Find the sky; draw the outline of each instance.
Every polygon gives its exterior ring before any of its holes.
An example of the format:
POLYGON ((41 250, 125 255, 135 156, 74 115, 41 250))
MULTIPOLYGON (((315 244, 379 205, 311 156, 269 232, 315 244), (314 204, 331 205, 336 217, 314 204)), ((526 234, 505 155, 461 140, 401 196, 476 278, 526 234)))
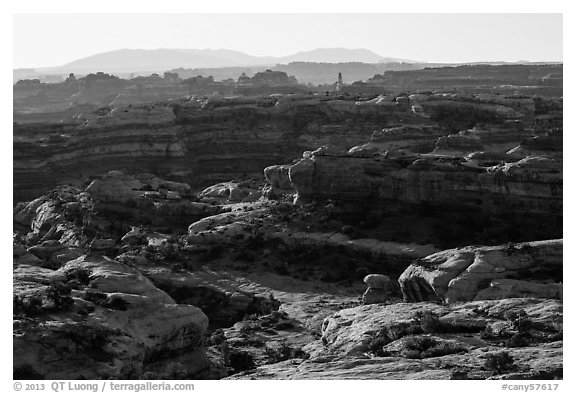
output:
POLYGON ((234 49, 253 55, 283 56, 320 47, 367 48, 382 56, 432 62, 515 61, 562 61, 562 14, 448 14, 279 14, 57 14, 13 14, 13 68, 35 68, 57 66, 95 54, 124 48, 137 49, 175 48, 188 49, 234 49))

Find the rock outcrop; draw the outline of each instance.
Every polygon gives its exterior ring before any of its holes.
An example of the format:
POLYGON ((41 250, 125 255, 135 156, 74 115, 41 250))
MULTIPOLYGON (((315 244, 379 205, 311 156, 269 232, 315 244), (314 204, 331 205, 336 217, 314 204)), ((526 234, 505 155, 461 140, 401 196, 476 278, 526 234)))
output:
POLYGON ((148 370, 166 369, 171 356, 176 357, 183 352, 188 352, 187 372, 194 376, 210 365, 201 348, 201 339, 208 325, 208 318, 195 306, 175 304, 172 298, 157 288, 137 270, 105 257, 87 255, 69 262, 58 270, 54 271, 20 264, 14 271, 14 368, 15 378, 78 379, 137 378, 148 370))
POLYGON ((446 306, 429 303, 381 305, 377 304, 346 308, 326 318, 322 326, 322 343, 313 342, 301 348, 308 354, 306 359, 296 359, 263 366, 242 374, 234 375, 231 379, 406 379, 414 380, 447 379, 547 379, 562 378, 563 373, 561 320, 562 306, 557 300, 525 299, 507 299, 471 302, 446 306), (517 315, 523 315, 523 334, 519 334, 514 322, 517 315), (500 358, 509 361, 497 363, 500 358))
POLYGON ((563 240, 551 240, 502 246, 480 247, 469 246, 464 248, 444 251, 422 258, 409 267, 400 277, 399 281, 405 300, 410 302, 425 301, 439 301, 450 303, 489 299, 500 299, 514 297, 526 297, 562 299, 563 240))
POLYGON ((196 98, 176 98, 171 100, 129 104, 117 103, 105 107, 77 106, 76 120, 63 122, 53 118, 19 121, 14 125, 14 185, 15 201, 30 200, 42 194, 57 184, 103 174, 112 170, 147 172, 197 187, 228 181, 232 178, 261 177, 263 168, 292 160, 307 150, 314 150, 323 145, 337 145, 347 150, 363 143, 381 150, 405 150, 420 153, 433 151, 436 138, 481 125, 489 130, 509 122, 520 122, 529 134, 533 128, 561 127, 561 109, 556 105, 544 105, 545 99, 527 98, 521 99, 496 95, 490 100, 479 95, 434 94, 409 96, 397 94, 373 99, 369 97, 324 96, 319 94, 301 94, 276 97, 196 98), (413 111, 415 105, 421 106, 423 111, 413 111))
POLYGON ((391 289, 391 282, 390 278, 384 275, 380 274, 371 274, 364 277, 363 281, 368 287, 364 294, 362 298, 363 304, 367 304, 384 303, 388 299, 389 293, 391 289))
MULTIPOLYGON (((274 173, 272 184, 291 183, 299 199, 312 201, 333 200, 355 204, 369 204, 373 210, 386 209, 386 216, 398 214, 398 210, 424 212, 429 216, 435 215, 447 222, 454 222, 456 212, 468 216, 468 224, 460 223, 456 232, 464 233, 470 231, 483 238, 482 232, 501 232, 504 227, 511 237, 499 238, 500 242, 530 240, 562 236, 562 159, 532 156, 508 156, 504 153, 477 153, 458 158, 431 154, 383 154, 359 155, 354 152, 344 153, 319 149, 314 152, 306 152, 302 159, 289 167, 288 172, 268 169, 269 177, 274 173)), ((494 240, 489 234, 483 241, 498 241, 498 234, 494 240)))

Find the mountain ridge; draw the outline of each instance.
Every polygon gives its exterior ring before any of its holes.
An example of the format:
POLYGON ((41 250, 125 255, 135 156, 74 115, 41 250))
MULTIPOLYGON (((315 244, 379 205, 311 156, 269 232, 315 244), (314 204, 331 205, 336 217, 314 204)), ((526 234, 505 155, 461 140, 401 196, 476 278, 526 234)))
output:
POLYGON ((152 49, 134 49, 124 48, 100 53, 72 61, 61 66, 34 68, 38 71, 65 72, 114 72, 163 71, 176 68, 198 68, 244 66, 273 66, 277 64, 287 64, 291 62, 325 62, 330 63, 353 62, 373 63, 390 62, 417 62, 411 60, 389 57, 384 57, 370 50, 362 48, 351 49, 345 48, 319 48, 307 51, 301 51, 291 55, 278 57, 270 56, 255 56, 239 51, 227 49, 170 49, 166 48, 152 49))

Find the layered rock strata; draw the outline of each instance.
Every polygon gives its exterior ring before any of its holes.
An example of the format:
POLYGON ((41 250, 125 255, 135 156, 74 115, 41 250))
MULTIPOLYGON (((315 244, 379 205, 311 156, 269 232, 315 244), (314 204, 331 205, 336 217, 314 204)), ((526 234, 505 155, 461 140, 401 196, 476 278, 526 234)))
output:
MULTIPOLYGON (((437 137, 472 127, 478 123, 497 124, 511 120, 520 120, 529 125, 535 114, 534 99, 521 101, 505 97, 494 103, 480 97, 436 94, 413 97, 394 95, 372 99, 368 97, 324 97, 320 95, 300 95, 277 97, 259 97, 178 99, 165 102, 127 105, 119 104, 98 109, 86 106, 82 116, 73 122, 48 119, 29 123, 20 122, 14 125, 14 201, 33 199, 60 183, 75 181, 112 170, 149 172, 197 187, 244 177, 259 177, 265 167, 294 159, 306 150, 313 150, 323 145, 336 145, 348 149, 370 139, 375 130, 387 129, 374 135, 371 142, 381 149, 402 148, 421 153, 432 150, 437 137), (422 111, 413 110, 415 105, 421 105, 422 111)), ((539 104, 539 111, 554 118, 559 118, 554 105, 539 104)))

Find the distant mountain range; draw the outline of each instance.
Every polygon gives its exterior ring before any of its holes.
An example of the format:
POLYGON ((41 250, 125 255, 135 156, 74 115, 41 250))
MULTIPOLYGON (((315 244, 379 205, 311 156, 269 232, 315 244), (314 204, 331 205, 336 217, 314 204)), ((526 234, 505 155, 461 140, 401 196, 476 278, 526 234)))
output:
POLYGON ((353 62, 372 63, 395 62, 415 62, 410 60, 387 57, 383 57, 367 49, 325 48, 320 48, 309 51, 303 51, 286 57, 254 56, 238 51, 223 49, 156 49, 152 50, 134 49, 122 49, 98 54, 74 61, 58 67, 38 68, 34 70, 39 73, 56 73, 71 72, 84 73, 101 71, 110 73, 143 72, 143 71, 160 72, 176 68, 203 68, 265 66, 269 65, 286 64, 293 62, 313 62, 336 63, 353 62))
POLYGON ((229 78, 236 78, 243 72, 250 74, 267 69, 281 70, 297 77, 301 83, 327 83, 336 79, 338 72, 342 72, 346 83, 366 79, 377 73, 382 73, 389 70, 399 70, 420 69, 426 67, 454 66, 460 64, 520 64, 525 62, 432 63, 391 57, 384 57, 367 49, 319 48, 308 51, 302 51, 289 56, 280 57, 264 56, 253 56, 239 51, 224 49, 156 49, 152 50, 134 49, 123 49, 102 53, 76 60, 62 66, 38 68, 13 69, 13 82, 23 79, 37 79, 49 83, 60 82, 71 72, 81 75, 102 71, 126 78, 133 74, 140 75, 176 70, 185 78, 195 75, 212 76, 217 80, 229 78))

